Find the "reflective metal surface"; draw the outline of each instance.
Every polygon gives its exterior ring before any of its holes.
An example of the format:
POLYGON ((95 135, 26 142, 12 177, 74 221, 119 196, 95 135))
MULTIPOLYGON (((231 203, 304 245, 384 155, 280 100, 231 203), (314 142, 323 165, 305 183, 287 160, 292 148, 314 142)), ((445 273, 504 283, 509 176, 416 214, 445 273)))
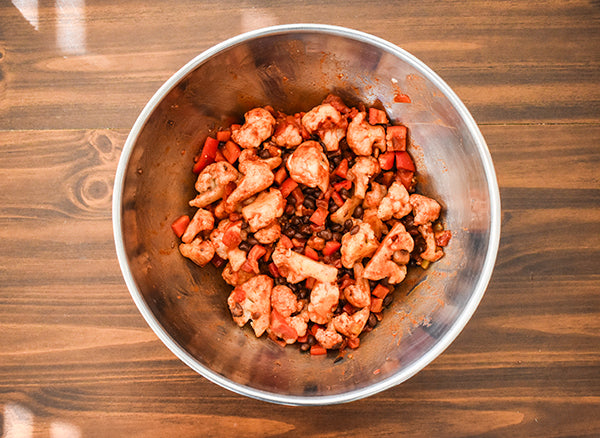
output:
POLYGON ((449 87, 424 64, 394 45, 364 33, 324 25, 290 25, 263 29, 233 38, 204 52, 177 72, 151 99, 134 126, 123 150, 116 177, 113 202, 113 222, 117 252, 126 283, 138 308, 157 335, 180 359, 208 379, 241 394, 278 403, 315 405, 345 402, 370 395, 408 379, 439 355, 461 331, 481 300, 492 272, 498 246, 500 225, 500 204, 497 183, 488 149, 472 117, 449 87), (282 348, 266 338, 256 339, 249 329, 241 330, 233 323, 225 302, 230 289, 213 267, 200 268, 180 256, 170 224, 177 217, 190 211, 187 203, 194 195, 192 165, 198 146, 192 146, 196 137, 229 124, 255 105, 270 105, 289 114, 317 105, 330 91, 339 94, 350 103, 382 104, 393 120, 408 125, 412 140, 411 150, 422 178, 421 191, 441 201, 446 227, 454 233, 445 257, 425 271, 417 267, 395 292, 395 300, 376 329, 361 338, 361 346, 334 364, 332 357, 303 355, 295 347, 282 348), (394 102, 401 93, 408 95, 413 103, 394 102))

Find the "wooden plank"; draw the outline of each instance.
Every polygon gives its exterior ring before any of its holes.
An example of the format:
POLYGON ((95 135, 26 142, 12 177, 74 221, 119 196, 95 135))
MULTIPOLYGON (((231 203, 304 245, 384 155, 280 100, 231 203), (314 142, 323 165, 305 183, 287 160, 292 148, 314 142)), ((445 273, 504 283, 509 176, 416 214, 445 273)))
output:
MULTIPOLYGON (((168 8, 156 0, 148 2, 132 2, 119 14, 114 13, 116 6, 111 1, 86 5, 85 14, 76 20, 60 19, 54 7, 40 4, 37 31, 10 3, 0 7, 2 20, 0 80, 0 129, 117 128, 129 128, 145 104, 163 82, 187 61, 214 44, 242 32, 267 25, 296 22, 322 22, 322 15, 316 3, 268 2, 261 7, 233 2, 203 2, 202 8, 193 2, 178 2, 168 8), (58 35, 80 35, 81 42, 62 47, 58 35), (294 18, 289 17, 289 9, 294 8, 294 18), (210 19, 217 13, 220 20, 210 19)), ((488 2, 447 4, 432 2, 398 6, 379 2, 348 2, 329 5, 330 23, 358 29, 383 37, 408 50, 428 64, 442 76, 465 102, 479 123, 587 122, 596 121, 600 108, 600 56, 596 49, 600 44, 599 11, 592 3, 584 2, 488 2)))

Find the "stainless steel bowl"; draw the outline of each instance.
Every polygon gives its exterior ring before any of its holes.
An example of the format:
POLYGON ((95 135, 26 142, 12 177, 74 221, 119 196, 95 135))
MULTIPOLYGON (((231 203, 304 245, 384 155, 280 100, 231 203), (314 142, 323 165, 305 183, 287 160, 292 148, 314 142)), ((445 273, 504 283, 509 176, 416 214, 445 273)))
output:
POLYGON ((437 357, 459 334, 479 304, 492 272, 498 247, 500 228, 500 202, 496 178, 487 146, 474 120, 454 92, 427 66, 399 47, 368 34, 333 26, 300 24, 271 27, 240 35, 217 45, 193 59, 166 82, 143 109, 126 142, 117 171, 114 190, 113 221, 117 253, 127 286, 140 312, 164 344, 185 363, 206 378, 237 393, 277 403, 307 405, 340 403, 365 397, 405 381, 437 357), (239 119, 246 110, 264 104, 291 114, 318 104, 331 91, 352 103, 382 104, 392 119, 408 126, 412 140, 411 150, 421 176, 421 191, 441 201, 446 227, 454 233, 445 257, 425 271, 416 267, 395 292, 395 300, 376 329, 362 337, 360 349, 350 351, 341 361, 334 363, 332 357, 303 355, 294 347, 283 348, 267 339, 256 339, 249 329, 242 330, 233 323, 225 301, 230 289, 213 266, 201 268, 180 256, 170 224, 178 216, 189 211, 188 200, 194 196, 192 167, 196 137, 239 119), (401 94, 408 95, 413 103, 396 102, 401 94))

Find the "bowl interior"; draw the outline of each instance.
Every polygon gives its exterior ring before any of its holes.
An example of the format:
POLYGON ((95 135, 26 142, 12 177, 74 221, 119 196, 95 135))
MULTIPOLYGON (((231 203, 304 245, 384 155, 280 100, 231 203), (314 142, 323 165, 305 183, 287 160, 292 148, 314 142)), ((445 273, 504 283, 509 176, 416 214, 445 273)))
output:
POLYGON ((495 252, 494 241, 495 182, 485 143, 462 105, 428 69, 405 52, 383 42, 337 30, 289 29, 260 33, 235 40, 197 58, 155 96, 156 105, 129 138, 124 154, 122 174, 117 176, 119 217, 117 245, 126 279, 139 308, 163 341, 186 363, 210 379, 239 392, 273 401, 294 403, 343 401, 372 393, 410 377, 443 350, 471 316, 489 279, 490 252, 495 252), (410 150, 420 172, 420 191, 441 201, 446 227, 454 233, 444 258, 425 271, 415 267, 395 293, 395 300, 376 329, 362 337, 360 349, 347 352, 344 360, 334 363, 331 357, 312 357, 292 347, 283 348, 264 338, 256 339, 249 328, 242 330, 233 323, 225 301, 231 289, 212 265, 200 268, 181 256, 169 224, 180 215, 192 212, 187 203, 195 194, 191 169, 199 138, 242 118, 243 113, 254 106, 270 105, 289 114, 316 106, 329 92, 337 93, 350 104, 362 103, 383 107, 394 121, 408 125, 411 138, 410 150), (397 102, 401 93, 410 96, 411 103, 397 102))

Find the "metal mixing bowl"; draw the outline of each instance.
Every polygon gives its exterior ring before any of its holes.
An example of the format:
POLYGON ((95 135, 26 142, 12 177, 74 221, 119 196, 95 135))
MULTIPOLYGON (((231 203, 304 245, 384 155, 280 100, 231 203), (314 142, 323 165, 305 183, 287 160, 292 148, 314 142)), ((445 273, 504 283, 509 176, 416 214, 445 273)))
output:
POLYGON ((492 272, 498 247, 500 227, 500 202, 496 178, 487 146, 473 118, 452 90, 429 68, 401 48, 373 36, 340 27, 301 24, 271 27, 247 33, 218 44, 193 59, 163 85, 144 108, 126 141, 117 171, 114 190, 113 221, 117 253, 124 277, 135 303, 152 329, 173 353, 202 376, 237 393, 277 403, 307 405, 339 403, 365 397, 405 381, 437 357, 461 331, 479 304, 492 272), (180 215, 191 212, 187 202, 194 197, 194 175, 190 172, 197 149, 197 138, 239 119, 251 107, 269 105, 290 114, 319 104, 332 91, 352 104, 382 105, 393 120, 409 126, 411 150, 421 176, 419 190, 441 202, 445 224, 454 233, 443 259, 424 270, 416 266, 395 292, 395 299, 376 329, 362 336, 360 348, 348 351, 343 360, 334 363, 332 356, 310 356, 291 346, 284 348, 265 338, 256 339, 249 328, 240 329, 232 320, 225 301, 231 289, 212 265, 200 268, 181 256, 169 224, 180 215), (408 95, 413 103, 396 102, 401 93, 408 95))

